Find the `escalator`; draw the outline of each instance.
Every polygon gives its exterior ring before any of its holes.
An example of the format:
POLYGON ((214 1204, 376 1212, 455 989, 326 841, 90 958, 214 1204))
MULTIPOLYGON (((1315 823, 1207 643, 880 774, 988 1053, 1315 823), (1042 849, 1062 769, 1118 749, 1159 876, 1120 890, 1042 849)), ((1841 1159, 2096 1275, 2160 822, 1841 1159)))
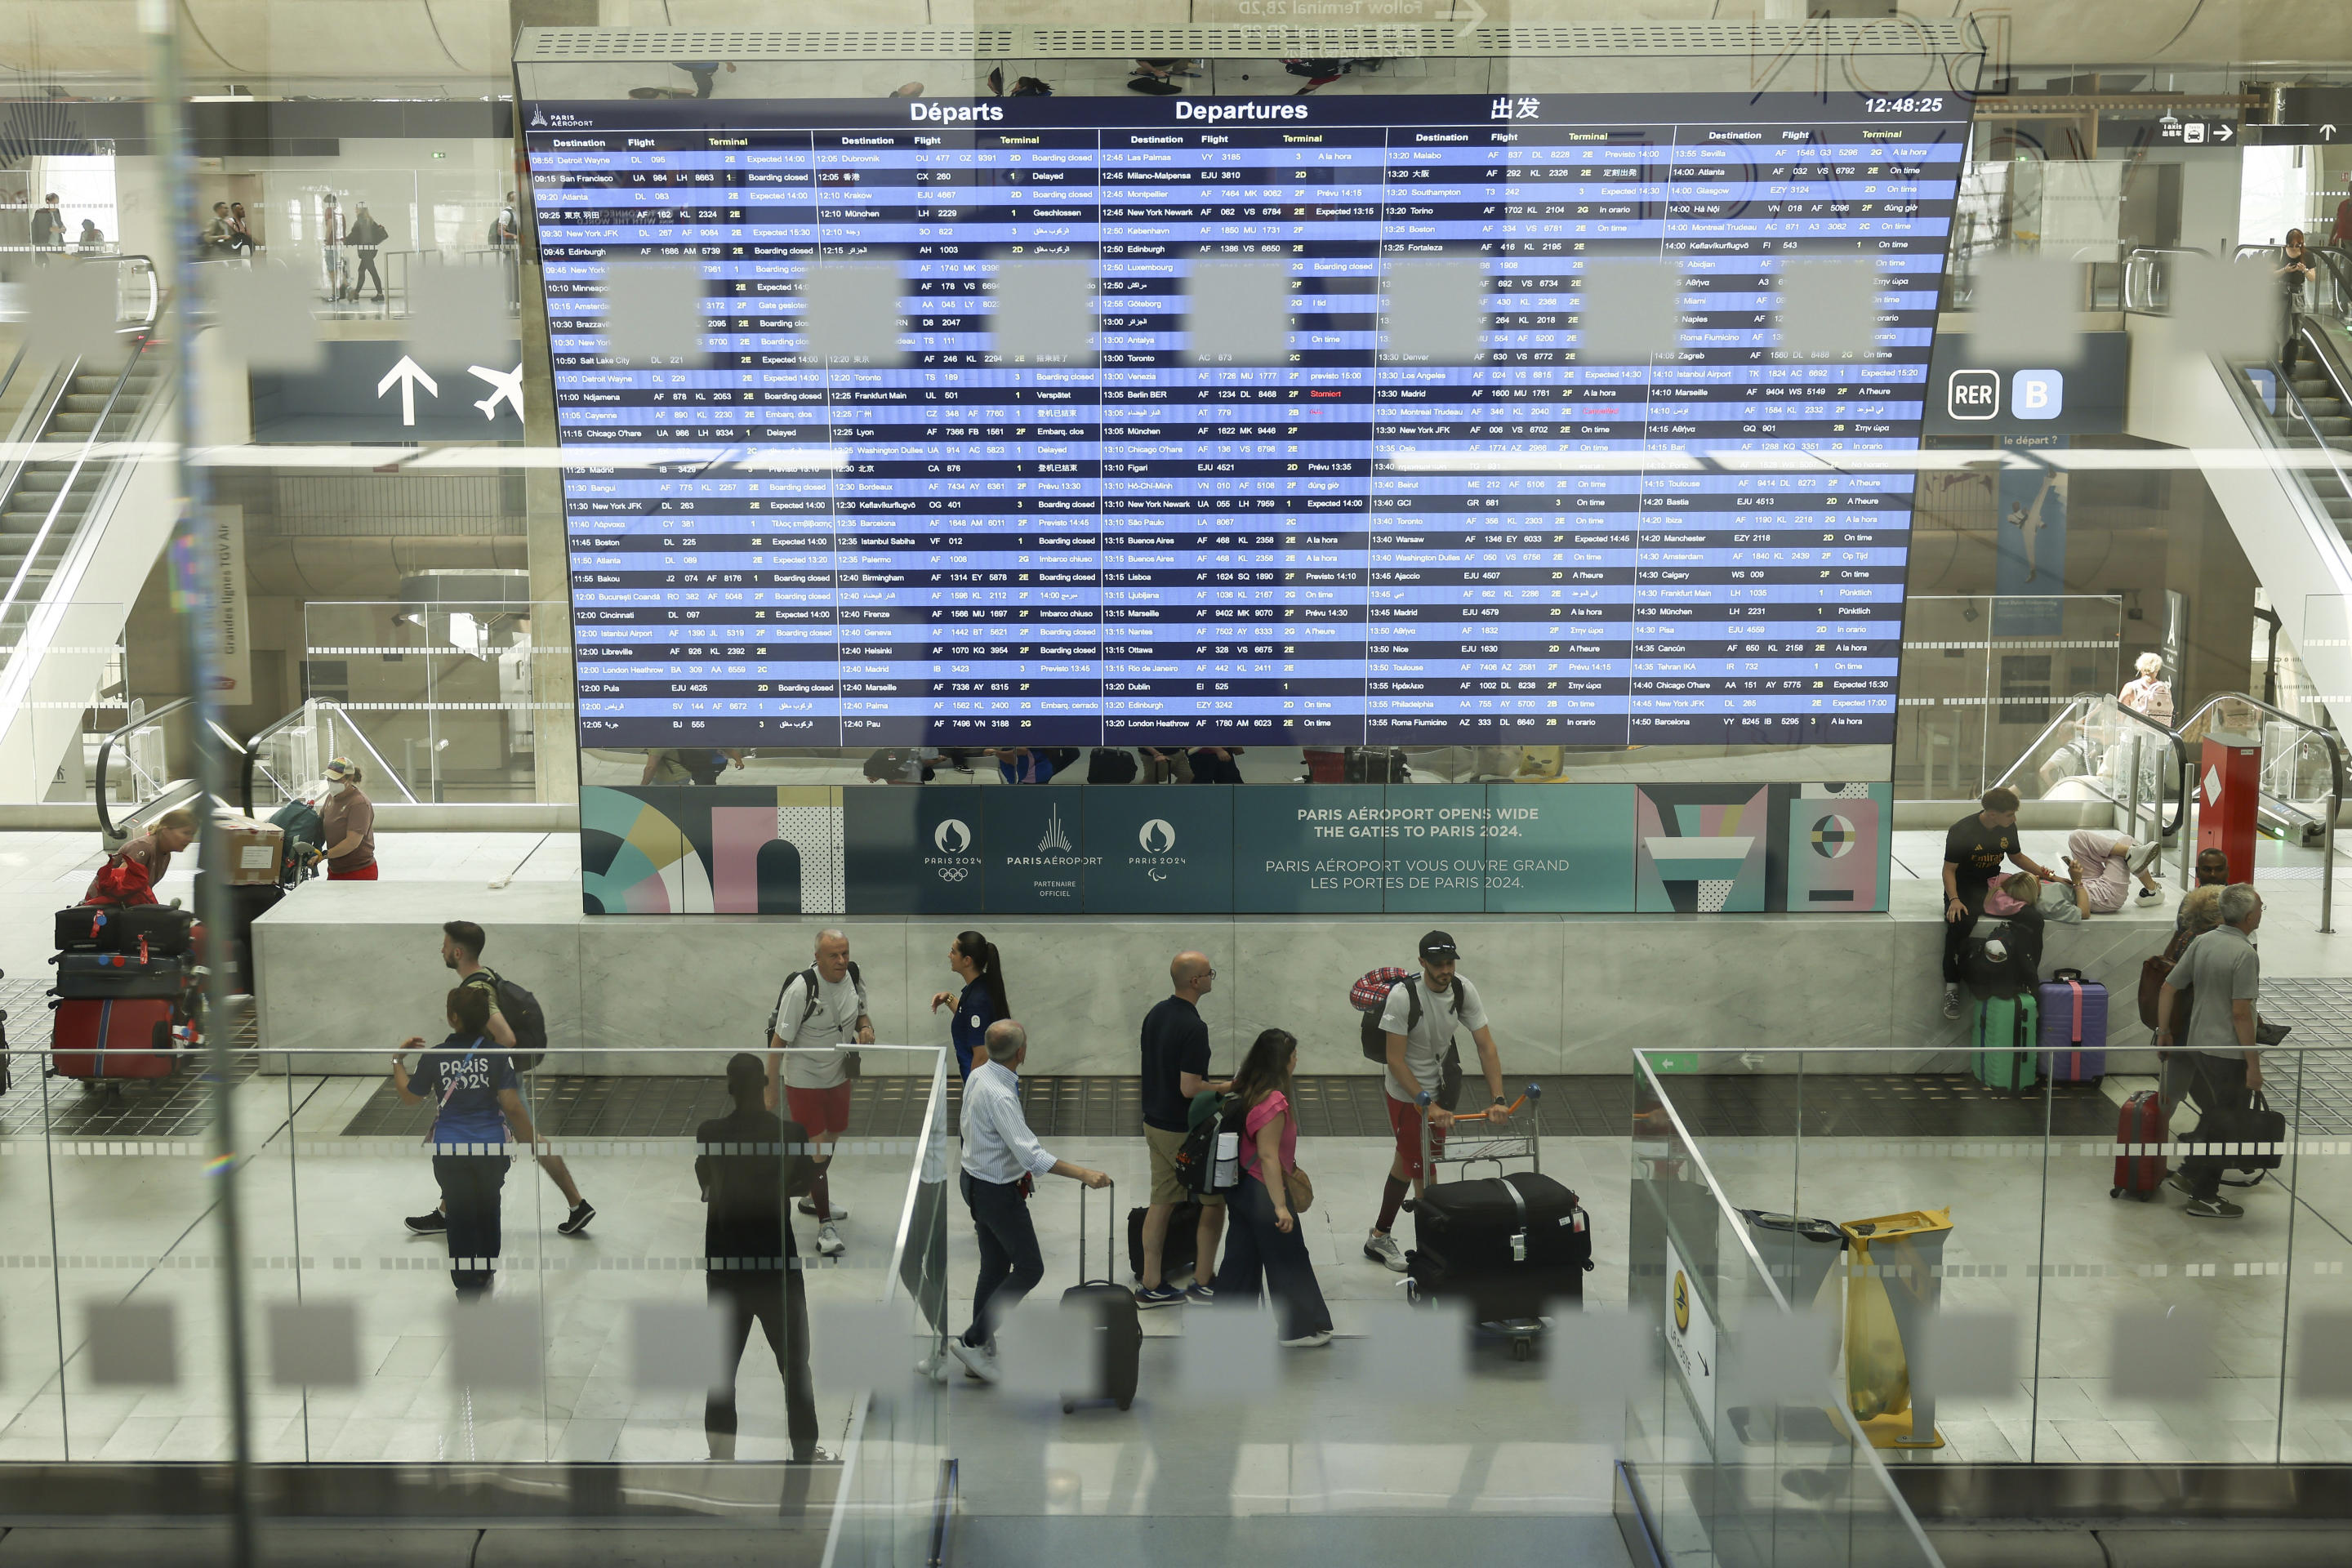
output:
POLYGON ((7 436, 13 458, 0 471, 0 798, 42 800, 71 747, 85 744, 79 716, 89 704, 141 585, 169 539, 177 513, 173 464, 158 456, 154 438, 170 415, 173 388, 169 350, 155 336, 162 298, 152 263, 142 256, 77 262, 115 269, 116 329, 103 349, 49 361, 23 349, 0 375, 0 400, 18 408, 7 436))

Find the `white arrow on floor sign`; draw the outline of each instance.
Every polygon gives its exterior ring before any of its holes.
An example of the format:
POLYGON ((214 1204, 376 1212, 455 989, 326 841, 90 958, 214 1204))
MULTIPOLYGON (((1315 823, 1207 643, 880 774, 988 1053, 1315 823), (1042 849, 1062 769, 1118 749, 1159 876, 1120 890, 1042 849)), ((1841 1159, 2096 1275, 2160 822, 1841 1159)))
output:
POLYGON ((381 399, 397 381, 402 390, 403 425, 413 427, 415 422, 415 388, 420 383, 430 395, 438 398, 437 384, 411 358, 404 353, 378 384, 377 395, 381 399))
POLYGON ((1451 22, 1454 24, 1453 37, 1458 40, 1486 19, 1487 14, 1478 0, 1454 0, 1448 15, 1434 19, 1440 22, 1451 22))

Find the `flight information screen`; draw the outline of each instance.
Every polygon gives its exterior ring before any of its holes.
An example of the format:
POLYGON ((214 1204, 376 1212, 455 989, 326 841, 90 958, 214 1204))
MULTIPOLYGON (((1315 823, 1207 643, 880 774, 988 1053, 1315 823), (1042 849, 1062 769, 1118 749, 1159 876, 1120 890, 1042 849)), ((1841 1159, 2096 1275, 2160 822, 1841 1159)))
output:
POLYGON ((1835 94, 534 102, 526 121, 564 468, 583 745, 1890 742, 1914 476, 1858 455, 1916 447, 1968 109, 1957 96, 1835 94), (687 324, 647 353, 621 328, 638 294, 664 296, 687 280, 687 324), (1825 281, 1865 333, 1823 348, 1790 313, 1825 281), (1647 300, 1664 309, 1655 342, 1622 341, 1647 300))

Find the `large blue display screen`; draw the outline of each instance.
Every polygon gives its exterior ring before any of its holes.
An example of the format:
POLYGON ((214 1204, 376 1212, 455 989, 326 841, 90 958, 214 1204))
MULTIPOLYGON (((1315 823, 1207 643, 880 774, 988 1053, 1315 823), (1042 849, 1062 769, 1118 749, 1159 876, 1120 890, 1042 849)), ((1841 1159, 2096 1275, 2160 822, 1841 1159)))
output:
POLYGON ((583 743, 605 745, 1889 742, 1893 731, 1913 473, 1864 455, 1915 447, 1968 111, 1958 97, 1776 96, 584 102, 529 104, 528 138, 565 469, 583 743), (698 272, 701 318, 667 353, 615 353, 606 314, 639 261, 698 272), (1790 352, 1781 315, 1796 268, 1836 262, 1874 307, 1865 347, 1790 352), (1586 299, 1618 263, 1670 279, 1667 338, 1646 352, 1601 353, 1586 299), (856 313, 852 277, 883 276, 881 342, 856 313))

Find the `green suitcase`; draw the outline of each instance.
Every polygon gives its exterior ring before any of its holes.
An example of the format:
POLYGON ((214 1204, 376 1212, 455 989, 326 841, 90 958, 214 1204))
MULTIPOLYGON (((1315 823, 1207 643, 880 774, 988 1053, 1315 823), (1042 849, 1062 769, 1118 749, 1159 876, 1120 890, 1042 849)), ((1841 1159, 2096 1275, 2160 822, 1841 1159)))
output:
POLYGON ((2021 1093, 2034 1087, 2037 1075, 2034 1049, 2038 1036, 2038 997, 2031 991, 2015 997, 1989 997, 1979 1002, 1971 1036, 1971 1075, 1989 1087, 2021 1093))

